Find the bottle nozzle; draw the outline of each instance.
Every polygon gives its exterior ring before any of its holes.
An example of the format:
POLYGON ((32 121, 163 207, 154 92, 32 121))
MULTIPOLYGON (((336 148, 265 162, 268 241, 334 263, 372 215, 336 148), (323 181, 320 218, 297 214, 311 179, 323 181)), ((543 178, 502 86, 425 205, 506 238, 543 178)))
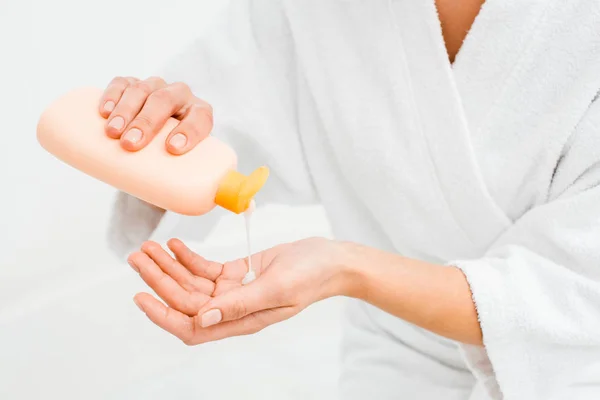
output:
POLYGON ((216 204, 228 210, 237 214, 241 214, 247 210, 253 198, 259 190, 263 187, 267 180, 269 175, 269 169, 266 167, 261 167, 252 172, 248 177, 236 171, 229 171, 222 180, 217 191, 215 199, 216 204))

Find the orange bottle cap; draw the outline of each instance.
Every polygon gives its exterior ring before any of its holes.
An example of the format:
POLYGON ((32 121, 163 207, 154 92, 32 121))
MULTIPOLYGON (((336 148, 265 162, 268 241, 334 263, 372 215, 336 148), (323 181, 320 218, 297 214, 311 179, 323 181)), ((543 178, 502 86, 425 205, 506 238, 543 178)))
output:
POLYGON ((237 214, 245 212, 248 208, 253 198, 264 185, 269 177, 269 169, 266 167, 261 167, 252 172, 248 177, 236 171, 229 171, 221 181, 215 199, 215 203, 224 208, 237 214))

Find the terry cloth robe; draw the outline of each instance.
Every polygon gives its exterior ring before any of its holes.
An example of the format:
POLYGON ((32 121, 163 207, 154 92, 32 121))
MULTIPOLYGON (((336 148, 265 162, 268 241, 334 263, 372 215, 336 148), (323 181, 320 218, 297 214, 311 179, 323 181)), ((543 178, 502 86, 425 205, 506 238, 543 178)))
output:
MULTIPOLYGON (((484 346, 469 346, 448 341, 358 301, 350 301, 343 350, 342 396, 346 399, 372 398, 544 400, 573 397, 569 391, 584 386, 600 399, 600 375, 589 372, 600 362, 600 103, 600 2, 596 0, 488 0, 475 21, 454 64, 449 64, 433 0, 277 0, 249 1, 235 0, 212 26, 161 74, 169 81, 183 81, 215 108, 215 134, 238 150, 243 173, 266 163, 274 174, 257 203, 322 204, 337 238, 361 243, 414 258, 461 268, 470 285, 483 332, 484 346)), ((161 220, 162 212, 120 193, 115 207, 110 239, 117 251, 132 250, 151 234, 161 220)), ((215 216, 179 217, 172 233, 209 231, 215 216)))

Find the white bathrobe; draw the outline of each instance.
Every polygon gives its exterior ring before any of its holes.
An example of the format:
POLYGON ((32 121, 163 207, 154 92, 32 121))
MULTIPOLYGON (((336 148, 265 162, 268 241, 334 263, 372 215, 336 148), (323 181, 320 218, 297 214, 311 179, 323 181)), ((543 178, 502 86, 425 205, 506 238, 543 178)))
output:
MULTIPOLYGON (((600 87, 600 2, 596 0, 487 0, 468 35, 454 65, 449 64, 433 0, 276 0, 249 1, 233 0, 226 13, 162 74, 168 81, 183 81, 215 108, 215 135, 230 143, 238 151, 244 172, 266 163, 274 173, 258 203, 323 204, 337 238, 359 242, 419 259, 462 268, 472 289, 484 337, 484 347, 462 345, 424 331, 359 301, 349 302, 340 393, 343 399, 481 399, 531 400, 600 398, 600 355, 600 101, 595 101, 600 87)), ((160 212, 126 195, 118 196, 110 238, 117 251, 130 250, 151 234, 162 217, 160 212)), ((179 229, 207 232, 216 218, 209 216, 195 218, 181 217, 179 229)))

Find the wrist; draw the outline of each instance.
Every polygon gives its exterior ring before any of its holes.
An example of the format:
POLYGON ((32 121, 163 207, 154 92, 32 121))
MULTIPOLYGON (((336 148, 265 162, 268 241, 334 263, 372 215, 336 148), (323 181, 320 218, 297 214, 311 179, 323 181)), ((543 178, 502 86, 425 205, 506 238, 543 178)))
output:
POLYGON ((337 295, 361 299, 365 299, 367 290, 366 278, 364 272, 364 266, 365 264, 363 260, 368 249, 367 247, 351 242, 336 242, 340 249, 340 255, 336 267, 338 278, 338 291, 337 295))

